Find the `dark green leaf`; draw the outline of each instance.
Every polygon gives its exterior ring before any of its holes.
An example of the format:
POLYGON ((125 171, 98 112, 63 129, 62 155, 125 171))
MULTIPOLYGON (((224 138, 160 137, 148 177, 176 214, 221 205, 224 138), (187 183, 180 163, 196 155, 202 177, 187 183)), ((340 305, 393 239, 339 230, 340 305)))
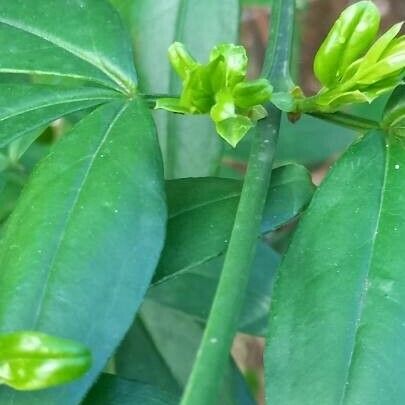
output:
MULTIPOLYGON (((218 257, 196 266, 166 281, 153 286, 148 291, 147 298, 184 312, 192 316, 200 322, 206 323, 223 265, 223 257, 218 257)), ((262 336, 266 333, 272 283, 274 274, 279 262, 279 255, 263 243, 258 243, 256 257, 252 266, 250 280, 241 317, 239 323, 239 330, 245 333, 262 336)))
POLYGON ((403 243, 405 236, 405 196, 403 192, 405 185, 405 147, 403 138, 386 137, 376 130, 354 144, 336 165, 319 189, 298 228, 280 270, 273 293, 268 341, 265 359, 267 371, 267 397, 269 402, 281 405, 322 403, 326 405, 345 404, 401 404, 404 397, 405 353, 403 349, 405 334, 405 276, 403 265, 405 259, 403 243))
MULTIPOLYGON (((169 210, 169 218, 166 242, 154 280, 156 282, 192 268, 218 256, 226 250, 232 227, 242 187, 242 182, 236 180, 215 178, 177 179, 166 183, 166 188, 169 210)), ((313 185, 305 168, 297 165, 289 165, 276 169, 273 173, 263 220, 262 233, 269 232, 284 224, 300 213, 308 203, 313 193, 313 185)))
POLYGON ((102 374, 83 402, 83 405, 170 405, 178 405, 179 399, 168 393, 162 391, 155 386, 136 381, 128 380, 109 374, 102 374))
POLYGON ((0 84, 0 147, 24 135, 29 135, 34 130, 40 128, 58 118, 64 115, 93 106, 104 103, 118 97, 117 93, 113 91, 96 88, 87 87, 77 88, 69 88, 41 85, 19 84, 0 84))
POLYGON ((163 240, 165 217, 161 163, 152 120, 142 102, 135 100, 127 103, 115 102, 99 108, 82 121, 65 137, 55 147, 36 169, 7 225, 5 236, 1 239, 0 258, 1 267, 0 282, 0 331, 7 332, 22 329, 37 330, 82 342, 91 349, 94 361, 92 369, 85 378, 67 387, 23 396, 0 390, 0 403, 36 404, 55 403, 59 405, 77 403, 105 364, 129 326, 146 290, 157 261, 163 240))
MULTIPOLYGON (((186 383, 194 361, 203 330, 202 326, 183 313, 147 300, 143 305, 138 318, 124 340, 116 357, 116 363, 117 373, 125 378, 138 379, 157 386, 164 390, 179 394, 186 383)), ((230 361, 226 370, 218 405, 252 405, 253 403, 243 378, 234 363, 230 361)))
POLYGON ((0 48, 7 51, 7 57, 0 58, 0 73, 24 73, 79 78, 95 82, 127 92, 133 91, 136 83, 136 77, 132 61, 132 53, 129 40, 116 13, 106 0, 54 0, 50 1, 26 0, 16 0, 14 1, 1 1, 0 6, 0 48))

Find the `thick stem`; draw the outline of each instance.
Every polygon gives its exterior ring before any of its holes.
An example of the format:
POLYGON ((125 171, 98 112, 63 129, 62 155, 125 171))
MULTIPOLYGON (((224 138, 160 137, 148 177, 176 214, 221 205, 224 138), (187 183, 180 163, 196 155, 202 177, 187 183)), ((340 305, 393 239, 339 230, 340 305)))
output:
MULTIPOLYGON (((254 257, 264 205, 269 184, 280 124, 281 112, 274 107, 268 106, 269 116, 258 123, 255 133, 243 188, 223 268, 214 300, 194 366, 183 396, 181 405, 199 405, 216 404, 219 388, 237 326, 249 279, 251 265, 254 257)), ((268 51, 264 71, 272 83, 277 83, 277 90, 284 90, 290 88, 292 83, 289 74, 289 64, 291 52, 295 0, 274 0, 272 12, 272 28, 271 37, 272 45, 268 51)))
POLYGON ((278 134, 281 113, 273 108, 270 112, 270 119, 261 121, 258 125, 253 142, 246 176, 235 222, 224 264, 221 277, 209 318, 193 370, 182 401, 184 405, 199 405, 214 404, 223 372, 236 329, 249 277, 251 263, 255 252, 263 209, 267 193, 278 134))

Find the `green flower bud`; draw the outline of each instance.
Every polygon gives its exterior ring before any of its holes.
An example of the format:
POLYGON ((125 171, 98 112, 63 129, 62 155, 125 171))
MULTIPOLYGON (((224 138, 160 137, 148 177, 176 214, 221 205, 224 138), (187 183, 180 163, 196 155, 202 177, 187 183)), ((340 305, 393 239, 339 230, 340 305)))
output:
POLYGON ((351 79, 360 86, 369 85, 382 81, 390 77, 397 76, 405 69, 405 36, 395 38, 402 26, 402 23, 395 25, 383 35, 379 38, 366 54, 358 65, 356 72, 351 79))
POLYGON ((369 47, 375 38, 379 28, 380 22, 380 15, 376 6, 370 1, 360 1, 345 9, 333 26, 324 42, 323 42, 316 55, 314 62, 314 72, 319 81, 326 87, 334 86, 342 77, 349 66, 361 56, 369 47))
POLYGON ((211 117, 215 123, 226 119, 232 117, 236 117, 236 107, 232 95, 231 90, 225 89, 217 93, 216 98, 216 103, 212 108, 210 112, 211 117))
POLYGON ((184 80, 190 72, 196 68, 198 64, 194 59, 187 51, 182 43, 178 42, 174 42, 168 49, 168 54, 171 64, 178 75, 184 80))
POLYGON ((91 354, 85 346, 79 343, 69 340, 56 337, 33 331, 22 331, 0 336, 0 382, 18 390, 32 390, 41 389, 69 382, 82 376, 91 367, 91 354))
POLYGON ((264 79, 253 80, 255 81, 244 82, 238 83, 234 88, 232 93, 235 103, 238 107, 245 108, 254 107, 252 106, 263 104, 269 101, 272 95, 273 89, 268 80, 264 79))
POLYGON ((245 48, 231 44, 222 44, 214 47, 210 54, 209 62, 205 64, 199 64, 189 55, 182 44, 174 43, 169 50, 169 56, 173 66, 182 79, 182 90, 180 98, 161 98, 156 102, 155 109, 163 109, 177 113, 200 114, 209 113, 216 126, 217 132, 234 147, 252 126, 253 127, 256 121, 267 116, 267 110, 260 104, 268 102, 272 95, 273 88, 265 78, 249 82, 245 81, 247 72, 247 57, 245 48))
POLYGON ((222 62, 219 63, 220 68, 217 70, 222 73, 217 78, 214 84, 214 90, 217 90, 223 87, 233 87, 238 83, 245 79, 247 71, 248 58, 244 47, 231 44, 220 44, 212 49, 209 60, 212 62, 218 59, 222 62))

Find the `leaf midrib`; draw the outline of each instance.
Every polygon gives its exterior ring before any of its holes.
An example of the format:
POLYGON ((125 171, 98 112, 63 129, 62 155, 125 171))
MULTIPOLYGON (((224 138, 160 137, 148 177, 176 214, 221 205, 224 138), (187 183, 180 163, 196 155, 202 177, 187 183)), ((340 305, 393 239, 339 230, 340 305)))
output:
POLYGON ((37 327, 40 317, 44 300, 48 290, 53 267, 59 254, 60 249, 66 235, 67 226, 71 219, 79 200, 85 184, 89 176, 94 163, 101 149, 104 145, 108 137, 116 122, 129 106, 129 103, 125 103, 122 107, 116 114, 109 125, 99 145, 95 151, 83 176, 83 178, 79 186, 76 190, 76 195, 73 200, 71 207, 61 228, 59 238, 53 255, 48 266, 46 279, 44 281, 42 291, 39 295, 38 303, 32 325, 33 331, 37 327))
POLYGON ((54 106, 73 103, 77 102, 92 101, 98 101, 96 100, 102 101, 111 100, 115 97, 102 96, 94 97, 85 97, 73 99, 73 98, 56 101, 51 103, 43 104, 24 109, 19 111, 2 117, 0 115, 0 123, 9 119, 11 119, 29 112, 32 112, 39 109, 54 106))
POLYGON ((367 297, 369 280, 375 253, 375 246, 379 233, 378 231, 380 226, 385 198, 385 191, 387 182, 388 172, 390 161, 390 144, 387 137, 386 143, 384 172, 382 181, 382 185, 380 195, 379 207, 375 224, 373 237, 371 243, 369 260, 367 264, 367 271, 364 278, 363 285, 357 311, 357 315, 354 334, 353 335, 353 342, 352 349, 349 356, 347 367, 346 376, 343 383, 343 392, 339 404, 343 405, 345 401, 348 388, 350 384, 350 378, 352 370, 354 354, 355 354, 357 347, 358 333, 367 297))
POLYGON ((118 84, 119 88, 127 93, 130 89, 126 85, 126 80, 117 73, 114 72, 114 66, 110 66, 100 59, 98 60, 94 58, 87 52, 83 52, 78 48, 56 37, 28 25, 19 23, 0 15, 0 23, 6 25, 37 37, 58 47, 84 61, 100 70, 102 72, 115 83, 118 84))
POLYGON ((189 207, 177 210, 177 211, 169 215, 168 219, 173 219, 177 217, 195 210, 209 206, 215 204, 222 202, 231 200, 240 197, 241 193, 241 189, 240 191, 231 193, 225 196, 207 201, 199 203, 197 203, 189 207))

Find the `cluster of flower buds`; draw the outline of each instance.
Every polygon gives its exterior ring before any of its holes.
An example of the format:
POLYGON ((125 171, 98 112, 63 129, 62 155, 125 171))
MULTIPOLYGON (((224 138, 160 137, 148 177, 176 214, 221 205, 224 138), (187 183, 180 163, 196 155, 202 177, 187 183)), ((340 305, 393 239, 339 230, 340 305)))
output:
POLYGON ((250 81, 246 81, 248 59, 244 47, 231 44, 222 44, 212 48, 208 64, 200 64, 188 53, 183 44, 176 42, 169 47, 169 59, 174 69, 182 81, 182 90, 179 98, 160 98, 156 103, 156 108, 184 114, 202 114, 209 113, 215 124, 218 134, 234 147, 255 124, 257 120, 263 118, 267 115, 266 110, 262 105, 270 100, 272 93, 272 87, 266 79, 261 79, 250 81))
POLYGON ((333 26, 327 37, 317 52, 314 63, 314 74, 323 86, 319 93, 298 103, 299 111, 311 111, 334 112, 346 104, 370 102, 382 94, 391 91, 401 83, 405 68, 405 35, 398 36, 403 23, 396 24, 375 41, 380 24, 380 13, 372 1, 361 1, 345 9, 333 26))

